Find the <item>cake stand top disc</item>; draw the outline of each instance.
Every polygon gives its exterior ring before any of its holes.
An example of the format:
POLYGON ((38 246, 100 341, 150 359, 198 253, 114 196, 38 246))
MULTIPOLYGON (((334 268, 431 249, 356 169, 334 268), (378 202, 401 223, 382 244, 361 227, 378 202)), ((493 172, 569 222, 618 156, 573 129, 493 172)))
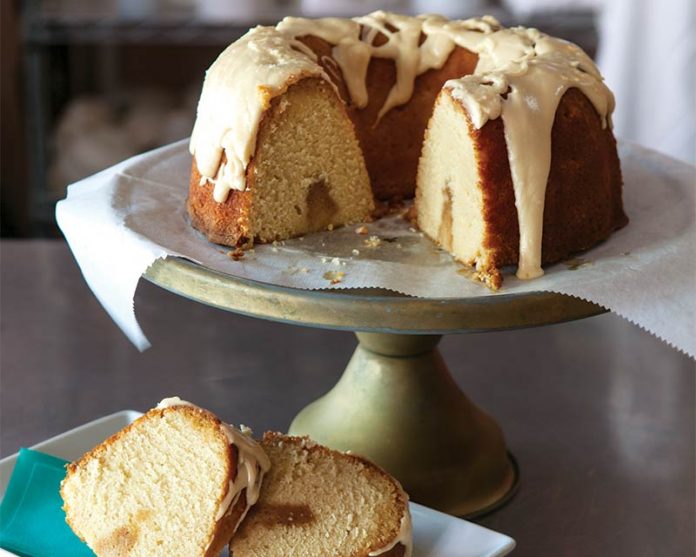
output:
POLYGON ((242 314, 281 322, 329 329, 408 334, 442 334, 490 331, 539 326, 589 317, 606 312, 601 306, 573 297, 547 292, 508 295, 500 294, 480 297, 445 299, 411 297, 383 289, 308 290, 279 286, 245 279, 222 273, 181 258, 158 259, 146 272, 145 278, 165 289, 193 300, 215 307, 242 314))

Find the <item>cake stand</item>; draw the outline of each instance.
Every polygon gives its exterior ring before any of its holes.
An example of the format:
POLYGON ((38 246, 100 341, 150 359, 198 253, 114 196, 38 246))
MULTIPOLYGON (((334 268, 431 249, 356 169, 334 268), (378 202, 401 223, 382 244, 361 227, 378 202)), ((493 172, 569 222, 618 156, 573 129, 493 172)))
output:
POLYGON ((456 515, 470 517, 484 514, 511 498, 519 478, 516 462, 507 451, 503 434, 495 420, 471 402, 456 384, 436 346, 444 334, 495 331, 551 324, 600 314, 606 310, 594 304, 564 295, 538 292, 521 295, 498 295, 457 299, 433 299, 409 297, 379 289, 311 291, 265 284, 224 274, 183 259, 169 258, 155 262, 144 275, 147 279, 165 289, 203 303, 240 314, 306 326, 355 331, 359 343, 339 382, 324 396, 305 407, 293 420, 288 433, 309 436, 327 446, 367 456, 398 478, 414 501, 456 515))

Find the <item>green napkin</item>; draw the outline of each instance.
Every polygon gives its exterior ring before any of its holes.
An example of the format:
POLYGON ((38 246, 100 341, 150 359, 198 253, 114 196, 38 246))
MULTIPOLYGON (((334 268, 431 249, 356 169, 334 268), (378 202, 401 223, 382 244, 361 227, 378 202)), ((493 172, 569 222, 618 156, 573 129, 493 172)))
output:
POLYGON ((27 449, 21 448, 7 490, 0 506, 0 547, 18 554, 34 557, 94 557, 93 553, 72 531, 65 521, 65 515, 62 509, 62 500, 59 492, 60 484, 66 473, 65 467, 67 461, 45 454, 27 449))

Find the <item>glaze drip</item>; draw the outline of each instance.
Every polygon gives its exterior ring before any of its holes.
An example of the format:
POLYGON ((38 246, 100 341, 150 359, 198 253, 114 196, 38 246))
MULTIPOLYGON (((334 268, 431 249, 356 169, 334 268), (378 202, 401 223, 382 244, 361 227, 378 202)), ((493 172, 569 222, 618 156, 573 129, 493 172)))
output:
POLYGON ((413 551, 413 542, 412 521, 409 508, 407 503, 404 515, 402 516, 399 533, 395 539, 391 543, 384 547, 370 552, 368 557, 377 557, 391 550, 399 544, 403 545, 404 549, 403 557, 412 557, 413 551))
MULTIPOLYGON (((251 431, 242 426, 241 430, 221 421, 219 426, 227 438, 230 445, 234 446, 237 451, 237 463, 235 477, 231 480, 226 494, 219 506, 216 517, 216 521, 224 517, 235 505, 245 489, 246 504, 238 523, 239 524, 252 506, 258 501, 263 478, 270 468, 270 460, 261 447, 251 436, 251 431)), ((156 407, 162 409, 178 406, 185 406, 201 410, 201 408, 194 404, 176 397, 171 397, 162 400, 156 407)))
POLYGON ((190 151, 194 155, 201 176, 214 184, 214 200, 224 203, 231 189, 243 190, 247 165, 255 149, 258 126, 263 112, 270 104, 272 98, 282 93, 293 83, 305 77, 317 76, 330 82, 329 78, 317 62, 314 53, 302 43, 270 27, 256 27, 222 52, 207 72, 197 111, 197 116, 190 142, 190 151), (221 164, 223 151, 226 159, 225 164, 221 164))
POLYGON ((542 34, 537 30, 518 27, 491 33, 489 42, 484 42, 475 74, 446 82, 445 86, 467 111, 475 128, 480 129, 487 121, 501 116, 505 125, 505 136, 518 216, 520 236, 519 259, 517 276, 522 279, 531 279, 542 275, 541 250, 545 193, 551 162, 551 132, 557 108, 564 93, 571 87, 578 87, 591 102, 602 120, 603 127, 607 125, 614 106, 614 99, 593 63, 581 49, 571 43, 542 34))
POLYGON ((351 104, 361 109, 369 103, 365 80, 370 60, 374 57, 394 60, 397 78, 378 113, 374 127, 388 111, 407 102, 411 98, 416 77, 429 70, 441 68, 455 47, 459 46, 477 54, 478 61, 474 74, 446 82, 445 86, 467 111, 475 128, 480 129, 487 121, 502 117, 519 221, 520 239, 518 278, 527 279, 541 276, 541 244, 545 193, 551 161, 551 131, 557 107, 563 94, 571 87, 579 88, 592 103, 604 126, 609 125, 615 101, 591 59, 575 44, 547 36, 537 30, 518 27, 505 29, 493 17, 451 21, 435 14, 412 17, 378 11, 365 16, 349 19, 330 18, 318 19, 286 18, 275 27, 257 27, 225 50, 207 72, 190 146, 202 178, 215 184, 214 199, 223 202, 231 189, 244 190, 246 168, 255 148, 256 134, 261 117, 273 97, 285 91, 289 85, 305 77, 317 76, 335 85, 319 64, 314 53, 297 39, 307 36, 319 37, 332 45, 332 57, 346 85, 351 104), (227 163, 219 164, 224 151, 227 163))

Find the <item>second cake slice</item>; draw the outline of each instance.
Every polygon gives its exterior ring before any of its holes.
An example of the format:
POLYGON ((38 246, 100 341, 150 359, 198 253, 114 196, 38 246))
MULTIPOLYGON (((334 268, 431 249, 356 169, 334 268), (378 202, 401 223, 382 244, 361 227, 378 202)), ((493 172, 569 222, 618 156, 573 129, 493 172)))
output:
POLYGON ((411 553, 411 521, 408 504, 408 497, 398 482, 377 466, 363 458, 329 449, 313 442, 309 438, 288 436, 278 433, 266 433, 261 444, 273 464, 262 486, 259 500, 249 513, 230 544, 230 553, 235 557, 315 557, 320 556, 343 557, 409 557, 411 553))

